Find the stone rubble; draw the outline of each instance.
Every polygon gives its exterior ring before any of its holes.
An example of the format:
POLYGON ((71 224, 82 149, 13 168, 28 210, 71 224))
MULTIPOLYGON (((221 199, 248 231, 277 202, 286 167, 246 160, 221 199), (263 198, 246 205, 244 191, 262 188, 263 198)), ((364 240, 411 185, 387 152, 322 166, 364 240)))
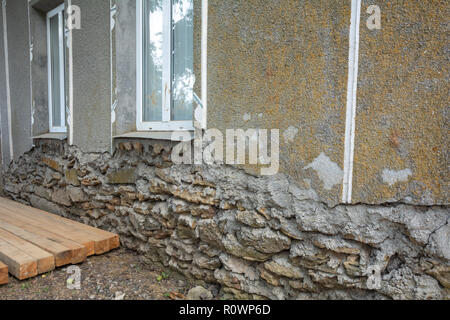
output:
POLYGON ((12 199, 119 234, 123 246, 140 252, 149 263, 158 263, 175 269, 193 282, 203 285, 220 284, 225 292, 242 299, 450 299, 450 214, 447 207, 439 206, 420 207, 397 203, 382 206, 364 205, 340 205, 332 207, 318 200, 314 192, 302 190, 285 175, 279 174, 273 177, 255 177, 238 168, 222 165, 213 166, 173 165, 170 161, 171 150, 175 143, 151 141, 117 142, 115 154, 87 154, 65 144, 52 148, 43 142, 12 164, 5 174, 4 192, 12 199), (376 268, 380 271, 377 286, 370 285, 375 277, 370 271, 376 268))

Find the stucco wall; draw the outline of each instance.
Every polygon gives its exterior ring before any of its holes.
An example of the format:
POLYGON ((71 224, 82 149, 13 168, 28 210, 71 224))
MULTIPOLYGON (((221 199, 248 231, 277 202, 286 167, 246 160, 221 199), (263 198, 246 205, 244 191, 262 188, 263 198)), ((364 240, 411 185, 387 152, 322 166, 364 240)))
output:
MULTIPOLYGON (((279 129, 281 172, 288 174, 301 186, 329 204, 341 203, 345 133, 348 56, 351 1, 282 0, 276 1, 222 1, 210 0, 209 5, 208 48, 208 128, 248 128, 279 129)), ((448 1, 402 1, 393 3, 380 1, 362 1, 353 180, 353 203, 404 202, 423 205, 448 204, 448 106, 448 42, 446 18, 449 8, 448 1), (366 7, 379 4, 382 20, 382 30, 368 30, 366 7)), ((74 144, 86 151, 111 151, 112 136, 135 131, 136 99, 136 74, 135 1, 117 1, 116 25, 113 31, 112 58, 110 43, 110 1, 104 0, 95 2, 78 0, 71 3, 81 6, 82 29, 73 31, 74 144), (111 101, 117 98, 116 120, 111 129, 111 101), (111 60, 113 67, 111 80, 111 60)), ((12 139, 16 158, 31 148, 31 136, 47 131, 45 44, 43 40, 43 16, 30 8, 33 51, 31 70, 33 92, 30 94, 30 63, 27 1, 7 1, 7 9, 12 139), (34 105, 33 130, 31 123, 32 109, 34 105)), ((194 46, 195 92, 200 95, 201 15, 201 0, 195 0, 194 46)), ((2 80, 2 127, 8 128, 6 82, 2 80)), ((9 130, 4 130, 2 145, 4 157, 9 158, 9 130)), ((48 7, 56 1, 39 1, 37 5, 48 7)), ((255 172, 255 167, 247 166, 248 172, 255 172)), ((6 73, 2 64, 0 74, 6 73)))
POLYGON ((354 175, 354 202, 380 203, 386 201, 402 201, 421 204, 449 204, 448 166, 449 162, 448 136, 449 66, 450 55, 448 25, 448 18, 450 11, 449 2, 436 0, 424 1, 417 0, 399 1, 365 1, 363 3, 363 11, 371 4, 379 4, 382 14, 382 30, 370 30, 365 27, 365 18, 361 26, 359 79, 358 86, 357 115, 354 175))
MULTIPOLYGON (((209 3, 208 72, 208 127, 224 130, 228 128, 275 128, 280 130, 280 153, 281 171, 290 175, 304 188, 310 188, 329 204, 341 202, 345 133, 349 37, 351 1, 284 0, 276 1, 211 1, 209 3)), ((449 11, 448 1, 392 1, 362 1, 360 27, 360 40, 353 180, 353 203, 380 203, 396 201, 418 204, 448 204, 448 106, 448 37, 446 17, 449 11), (365 23, 370 16, 366 11, 370 5, 379 5, 383 22, 381 30, 369 30, 365 23)))
POLYGON ((116 62, 115 66, 117 77, 116 87, 117 97, 117 104, 113 126, 114 135, 119 135, 129 132, 136 131, 136 0, 116 1, 117 9, 115 30, 116 52, 116 62))
POLYGON ((110 152, 112 143, 111 134, 111 65, 110 42, 110 0, 73 0, 72 5, 80 6, 81 14, 81 30, 74 29, 72 33, 73 67, 73 87, 74 91, 73 112, 73 144, 85 151, 98 152, 110 152))
POLYGON ((280 129, 280 155, 281 171, 290 175, 304 188, 313 189, 328 203, 339 203, 341 195, 345 123, 350 10, 350 1, 285 0, 277 1, 216 1, 209 1, 208 60, 208 128, 217 128, 221 130, 237 128, 251 128, 280 129), (307 168, 317 157, 324 160, 315 168, 329 172, 320 179, 316 170, 307 168))
POLYGON ((9 83, 11 110, 11 124, 14 159, 18 159, 22 154, 30 149, 32 144, 31 119, 31 98, 30 75, 30 57, 29 34, 28 0, 8 0, 6 6, 7 30, 8 49, 9 83))
MULTIPOLYGON (((30 24, 32 51, 31 65, 32 77, 32 104, 33 128, 32 133, 34 137, 49 132, 48 79, 47 41, 47 34, 46 13, 36 9, 34 7, 30 7, 30 24)), ((57 5, 54 1, 53 4, 57 5)))
POLYGON ((2 137, 3 153, 5 157, 4 166, 10 165, 10 150, 13 150, 15 160, 32 147, 32 137, 48 132, 49 123, 48 116, 47 65, 47 52, 45 11, 51 6, 56 6, 64 1, 59 0, 37 1, 19 0, 6 2, 6 14, 7 44, 8 50, 7 59, 5 59, 5 46, 3 14, 1 18, 2 22, 0 26, 1 32, 0 74, 2 79, 0 94, 3 135, 2 137), (8 109, 7 89, 10 94, 10 110, 11 118, 9 122, 8 109), (7 86, 5 65, 7 62, 9 70, 9 87, 7 86), (8 126, 11 126, 12 145, 11 147, 8 126), (33 5, 40 10, 35 9, 33 5))
POLYGON ((2 166, 3 164, 2 171, 11 160, 10 145, 10 138, 9 127, 8 114, 7 91, 6 75, 5 52, 4 29, 4 13, 3 6, 0 6, 0 72, 0 113, 1 129, 2 133, 1 137, 2 143, 1 142, 2 152, 1 150, 2 158, 2 166))

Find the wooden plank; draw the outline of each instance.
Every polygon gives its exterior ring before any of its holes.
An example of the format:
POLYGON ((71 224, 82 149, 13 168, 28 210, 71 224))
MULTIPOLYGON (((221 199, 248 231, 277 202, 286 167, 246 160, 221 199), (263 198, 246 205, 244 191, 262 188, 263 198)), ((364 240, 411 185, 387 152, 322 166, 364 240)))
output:
POLYGON ((65 218, 31 207, 4 198, 0 198, 0 208, 6 208, 12 210, 19 210, 16 212, 29 216, 33 214, 39 215, 40 218, 53 222, 58 221, 63 225, 69 227, 76 227, 76 230, 87 235, 95 241, 95 254, 101 254, 113 249, 120 247, 119 235, 96 228, 65 218))
POLYGON ((19 222, 16 220, 12 221, 5 216, 0 215, 0 228, 12 233, 21 238, 34 244, 42 249, 51 253, 55 256, 55 264, 57 268, 68 264, 76 264, 85 260, 86 256, 86 248, 82 245, 58 236, 58 235, 45 231, 29 225, 25 225, 23 229, 19 221, 20 226, 15 226, 19 222))
POLYGON ((23 252, 34 258, 37 262, 37 273, 42 274, 51 271, 55 269, 55 260, 54 256, 50 253, 18 237, 13 234, 2 229, 0 229, 0 240, 13 246, 19 249, 23 252))
POLYGON ((72 263, 79 263, 84 261, 87 256, 88 248, 84 245, 87 243, 90 247, 94 255, 94 242, 91 240, 86 240, 82 243, 70 239, 68 230, 60 230, 56 228, 51 229, 54 226, 48 224, 43 227, 38 221, 27 219, 19 215, 14 214, 0 208, 0 228, 5 228, 2 226, 6 226, 5 222, 22 229, 27 232, 33 234, 46 238, 63 246, 69 248, 72 252, 72 263))
POLYGON ((37 269, 37 262, 35 258, 25 253, 19 249, 12 245, 7 242, 0 239, 0 260, 4 262, 8 267, 9 272, 18 279, 21 280, 27 279, 35 276, 38 274, 37 269))
POLYGON ((58 221, 64 224, 74 226, 95 237, 96 241, 102 242, 107 238, 110 250, 117 248, 120 246, 119 236, 117 234, 113 233, 81 223, 56 215, 47 212, 39 209, 24 205, 20 203, 7 199, 0 197, 0 207, 4 206, 7 207, 20 208, 24 210, 29 213, 32 212, 58 221))
POLYGON ((47 232, 53 233, 57 235, 61 238, 64 238, 73 241, 86 247, 86 255, 89 256, 95 254, 95 241, 87 235, 74 227, 70 227, 59 224, 47 219, 43 219, 39 216, 31 214, 25 214, 16 209, 11 210, 4 207, 0 207, 0 217, 6 217, 10 218, 8 222, 25 229, 26 224, 47 232))
POLYGON ((7 284, 9 280, 8 275, 8 266, 3 263, 0 260, 0 285, 2 285, 7 284))

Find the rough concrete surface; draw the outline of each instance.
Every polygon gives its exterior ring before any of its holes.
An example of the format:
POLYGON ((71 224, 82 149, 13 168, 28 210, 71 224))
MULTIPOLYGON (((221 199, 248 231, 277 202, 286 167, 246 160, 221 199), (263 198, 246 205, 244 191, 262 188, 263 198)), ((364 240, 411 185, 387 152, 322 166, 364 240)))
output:
POLYGON ((449 220, 450 214, 447 207, 394 204, 387 206, 365 205, 340 205, 332 207, 320 201, 284 174, 268 177, 257 177, 230 166, 205 166, 171 165, 171 150, 175 143, 165 141, 117 141, 115 155, 82 152, 61 142, 49 144, 44 141, 11 166, 5 177, 5 193, 12 198, 32 205, 36 207, 118 233, 123 246, 138 251, 149 263, 159 263, 174 269, 200 284, 217 283, 223 285, 223 290, 239 298, 302 299, 448 299, 450 282, 449 220))
MULTIPOLYGON (((219 283, 227 292, 239 298, 300 299, 448 299, 450 279, 450 244, 448 168, 448 104, 449 62, 448 31, 449 1, 440 0, 362 1, 360 29, 352 198, 351 205, 342 205, 346 121, 351 9, 351 0, 209 0, 208 23, 208 128, 227 129, 280 129, 280 172, 274 176, 257 176, 258 166, 203 166, 173 165, 170 154, 176 142, 153 140, 123 135, 136 130, 136 13, 135 0, 72 0, 82 11, 81 29, 72 31, 73 81, 66 78, 66 89, 73 85, 74 101, 69 146, 64 141, 38 139, 32 150, 31 137, 46 130, 45 54, 42 14, 27 7, 28 0, 8 0, 0 19, 0 78, 8 81, 0 81, 1 155, 5 169, 2 180, 5 195, 40 208, 119 233, 124 246, 137 251, 150 263, 161 263, 200 283, 219 283), (381 30, 366 27, 368 5, 380 6, 381 30), (111 106, 117 98, 117 108, 112 115, 111 106), (117 9, 111 21, 111 8, 115 4, 117 9), (16 161, 10 164, 12 150, 16 161)), ((201 0, 194 0, 194 93, 201 95, 201 0)), ((32 1, 42 10, 61 0, 32 1)))
POLYGON ((32 136, 38 136, 49 132, 49 111, 48 88, 48 71, 47 48, 47 34, 46 13, 36 9, 34 7, 30 7, 30 24, 32 51, 31 62, 32 92, 32 136))
POLYGON ((28 1, 24 0, 18 1, 14 1, 8 0, 6 4, 7 36, 7 44, 9 53, 7 61, 9 69, 9 80, 11 127, 14 159, 18 159, 22 154, 30 149, 32 145, 31 116, 32 109, 31 104, 30 77, 30 57, 29 34, 28 1))
POLYGON ((279 129, 281 138, 285 132, 290 139, 280 139, 280 159, 281 171, 291 176, 303 188, 315 190, 325 202, 338 203, 342 194, 341 183, 330 186, 318 176, 316 170, 306 168, 323 153, 334 163, 338 174, 343 168, 343 162, 346 102, 349 29, 351 1, 294 0, 264 1, 260 0, 218 1, 209 1, 208 35, 208 127, 223 130, 231 128, 250 128, 279 129))
POLYGON ((399 201, 422 205, 449 204, 448 133, 449 52, 448 16, 450 12, 449 2, 437 0, 425 1, 416 0, 398 1, 364 1, 362 3, 357 111, 356 118, 356 134, 353 191, 353 202, 376 203, 399 201), (382 20, 381 30, 370 30, 364 26, 369 15, 364 12, 371 4, 380 5, 382 20), (390 177, 385 182, 386 170, 392 170, 391 178, 395 178, 395 172, 410 171, 411 175, 392 184, 390 177))
POLYGON ((71 4, 79 6, 82 13, 81 30, 74 29, 72 45, 73 55, 73 86, 74 90, 73 123, 74 138, 73 144, 88 152, 103 152, 111 150, 111 74, 110 31, 110 0, 73 0, 71 4))

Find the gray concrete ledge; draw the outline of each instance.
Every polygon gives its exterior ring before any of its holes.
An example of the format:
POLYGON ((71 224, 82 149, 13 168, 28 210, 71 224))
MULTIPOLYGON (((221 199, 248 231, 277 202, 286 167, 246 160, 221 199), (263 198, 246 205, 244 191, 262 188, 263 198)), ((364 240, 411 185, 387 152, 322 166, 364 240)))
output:
POLYGON ((47 133, 37 136, 33 137, 33 141, 35 139, 46 139, 61 140, 66 140, 67 138, 67 133, 47 133))
MULTIPOLYGON (((183 140, 179 137, 173 138, 172 136, 173 132, 171 131, 140 131, 136 132, 130 132, 125 134, 119 135, 112 137, 115 139, 121 139, 125 138, 132 139, 145 139, 160 140, 177 141, 181 141, 183 140)), ((194 139, 194 132, 190 130, 189 134, 190 132, 191 137, 189 141, 190 141, 194 139)))

